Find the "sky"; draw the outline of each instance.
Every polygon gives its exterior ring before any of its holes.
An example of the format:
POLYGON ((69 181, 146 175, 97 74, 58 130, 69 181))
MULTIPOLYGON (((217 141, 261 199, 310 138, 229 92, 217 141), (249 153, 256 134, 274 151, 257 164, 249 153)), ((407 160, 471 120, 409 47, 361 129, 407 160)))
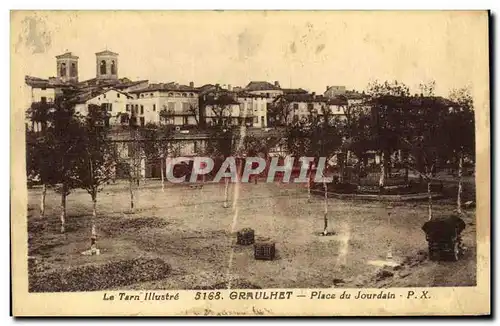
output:
POLYGON ((436 81, 436 94, 446 96, 451 88, 474 87, 478 80, 478 69, 484 69, 488 53, 487 17, 485 12, 372 12, 368 11, 348 12, 325 11, 321 12, 266 11, 244 12, 216 11, 206 12, 131 12, 127 11, 105 12, 40 12, 15 12, 11 14, 11 32, 12 54, 22 64, 12 73, 46 78, 57 74, 55 56, 70 51, 79 57, 79 79, 83 80, 95 77, 95 53, 106 49, 119 53, 118 66, 119 77, 127 77, 134 80, 147 79, 151 82, 176 82, 186 84, 193 81, 197 87, 207 83, 230 84, 234 86, 245 86, 251 80, 279 81, 282 87, 301 87, 312 92, 323 93, 328 85, 344 85, 349 89, 364 90, 371 81, 397 80, 406 83, 413 92, 418 92, 418 84, 436 81))

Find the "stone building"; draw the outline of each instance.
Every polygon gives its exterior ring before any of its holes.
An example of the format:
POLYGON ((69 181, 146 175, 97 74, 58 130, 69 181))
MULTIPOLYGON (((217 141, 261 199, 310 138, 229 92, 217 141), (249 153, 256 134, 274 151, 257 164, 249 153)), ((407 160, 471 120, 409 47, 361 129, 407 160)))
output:
POLYGON ((342 98, 327 98, 321 95, 317 95, 314 93, 308 93, 304 94, 286 94, 278 97, 273 101, 272 105, 282 111, 279 118, 284 119, 286 124, 290 124, 308 119, 311 115, 324 116, 325 112, 332 117, 343 117, 345 113, 345 107, 347 104, 347 100, 342 98), (329 111, 325 111, 326 108, 329 111))
POLYGON ((131 91, 130 92, 134 97, 129 103, 137 115, 139 116, 141 125, 149 123, 172 125, 187 127, 190 126, 197 126, 199 121, 198 96, 198 91, 191 82, 189 86, 173 82, 169 83, 151 84, 147 87, 131 91))

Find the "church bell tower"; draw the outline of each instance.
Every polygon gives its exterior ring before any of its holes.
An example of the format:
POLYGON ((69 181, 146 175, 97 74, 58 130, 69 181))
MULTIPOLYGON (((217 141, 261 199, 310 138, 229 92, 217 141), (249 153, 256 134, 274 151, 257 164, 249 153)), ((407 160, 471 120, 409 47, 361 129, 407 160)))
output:
POLYGON ((101 80, 118 79, 118 54, 108 50, 107 50, 96 53, 96 79, 101 80))
POLYGON ((56 56, 57 68, 57 76, 60 81, 65 82, 78 82, 78 56, 73 55, 71 52, 66 52, 66 53, 56 56))

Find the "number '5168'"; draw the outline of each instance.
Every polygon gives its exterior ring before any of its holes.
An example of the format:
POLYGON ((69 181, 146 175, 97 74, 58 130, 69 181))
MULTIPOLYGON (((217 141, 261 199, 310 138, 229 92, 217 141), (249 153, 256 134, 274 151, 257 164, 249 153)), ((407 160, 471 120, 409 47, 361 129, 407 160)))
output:
POLYGON ((221 293, 219 292, 196 292, 195 296, 195 300, 218 300, 222 299, 221 293))

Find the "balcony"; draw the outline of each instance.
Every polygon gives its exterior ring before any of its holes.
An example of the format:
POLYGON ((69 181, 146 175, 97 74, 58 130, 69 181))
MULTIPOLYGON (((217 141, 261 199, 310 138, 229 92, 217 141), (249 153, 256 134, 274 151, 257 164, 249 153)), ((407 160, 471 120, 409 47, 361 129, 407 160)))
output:
POLYGON ((166 110, 164 110, 160 111, 160 116, 164 117, 183 116, 192 116, 196 115, 196 114, 189 110, 184 110, 178 111, 170 109, 166 110))

